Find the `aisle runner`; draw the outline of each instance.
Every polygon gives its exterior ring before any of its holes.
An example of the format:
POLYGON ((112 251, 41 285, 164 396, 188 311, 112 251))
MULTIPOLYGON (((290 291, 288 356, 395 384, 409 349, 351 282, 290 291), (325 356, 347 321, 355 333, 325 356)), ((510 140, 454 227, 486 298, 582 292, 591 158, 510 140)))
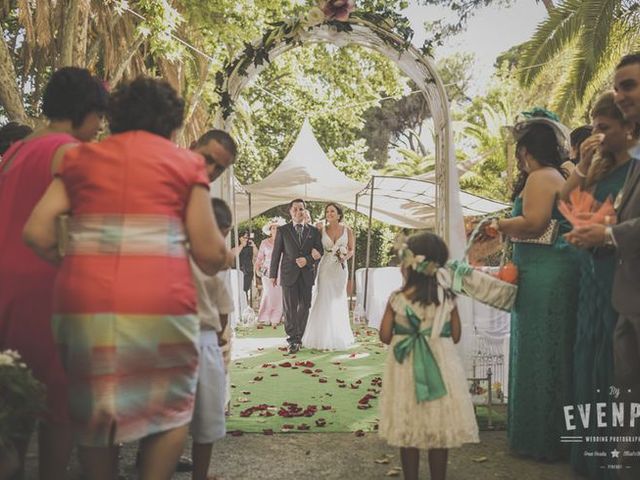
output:
MULTIPOLYGON (((377 430, 378 418, 378 405, 387 348, 379 341, 377 330, 359 326, 353 326, 358 344, 345 352, 326 352, 304 349, 294 355, 287 354, 284 330, 281 326, 276 329, 269 327, 240 329, 234 342, 234 360, 231 366, 231 399, 230 414, 227 418, 227 429, 230 434, 253 433, 262 433, 266 434, 298 432, 354 432, 358 435, 377 430)), ((481 429, 486 425, 486 409, 478 406, 477 414, 481 429)), ((494 423, 504 428, 504 413, 493 412, 494 423)))
POLYGON ((322 352, 305 348, 293 356, 286 352, 283 328, 274 329, 267 327, 261 329, 252 328, 238 333, 234 346, 234 360, 231 370, 231 410, 227 422, 227 430, 231 432, 258 432, 267 434, 293 431, 338 432, 372 431, 377 429, 378 397, 380 392, 385 353, 384 346, 378 341, 378 331, 361 327, 353 328, 359 343, 346 352, 322 352))

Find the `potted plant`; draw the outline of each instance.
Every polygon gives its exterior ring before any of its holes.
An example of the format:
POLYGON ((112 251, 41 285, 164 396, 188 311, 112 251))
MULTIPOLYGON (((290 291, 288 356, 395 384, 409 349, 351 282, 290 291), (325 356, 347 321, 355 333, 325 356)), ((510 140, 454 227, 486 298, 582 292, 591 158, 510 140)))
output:
POLYGON ((15 442, 26 442, 29 438, 38 419, 45 409, 45 390, 42 384, 34 378, 31 372, 17 352, 10 350, 0 352, 0 480, 9 479, 19 468, 19 459, 15 446, 15 442))

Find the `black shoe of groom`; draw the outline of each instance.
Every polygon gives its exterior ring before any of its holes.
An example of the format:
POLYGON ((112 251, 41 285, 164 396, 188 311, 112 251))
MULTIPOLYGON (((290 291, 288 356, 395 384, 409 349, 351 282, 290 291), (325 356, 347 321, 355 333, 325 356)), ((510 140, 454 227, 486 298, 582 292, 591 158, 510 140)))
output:
POLYGON ((290 354, 294 354, 298 352, 300 348, 300 345, 296 343, 292 343, 289 347, 289 352, 290 354))

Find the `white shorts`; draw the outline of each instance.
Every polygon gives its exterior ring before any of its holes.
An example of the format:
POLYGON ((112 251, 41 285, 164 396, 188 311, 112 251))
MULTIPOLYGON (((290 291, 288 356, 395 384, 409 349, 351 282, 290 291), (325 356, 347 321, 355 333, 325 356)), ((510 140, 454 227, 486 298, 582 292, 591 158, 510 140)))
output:
POLYGON ((225 405, 226 383, 224 364, 222 353, 218 343, 217 332, 204 330, 200 332, 200 355, 197 386, 193 418, 191 424, 191 434, 195 443, 211 443, 224 437, 226 433, 225 424, 225 405))

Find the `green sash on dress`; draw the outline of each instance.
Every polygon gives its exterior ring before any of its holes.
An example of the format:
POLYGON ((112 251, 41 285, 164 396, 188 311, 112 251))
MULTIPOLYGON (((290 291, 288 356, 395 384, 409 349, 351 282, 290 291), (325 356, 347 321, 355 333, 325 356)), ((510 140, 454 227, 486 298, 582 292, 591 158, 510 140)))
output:
MULTIPOLYGON (((403 363, 409 353, 413 350, 413 368, 417 402, 431 401, 445 396, 447 391, 438 365, 429 346, 427 339, 432 333, 432 327, 420 330, 420 320, 410 306, 406 306, 405 313, 410 323, 409 327, 395 323, 393 334, 407 336, 394 346, 394 356, 399 363, 403 363)), ((450 322, 446 322, 439 337, 451 337, 451 332, 450 322)))

